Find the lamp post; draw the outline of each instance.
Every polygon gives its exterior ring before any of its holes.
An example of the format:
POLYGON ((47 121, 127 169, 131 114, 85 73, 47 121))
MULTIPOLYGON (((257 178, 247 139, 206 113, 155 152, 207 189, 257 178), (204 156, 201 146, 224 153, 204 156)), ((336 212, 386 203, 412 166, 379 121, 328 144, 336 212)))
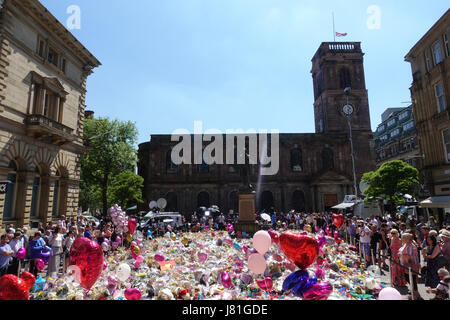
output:
POLYGON ((351 91, 351 87, 348 87, 343 90, 345 91, 347 104, 343 107, 343 111, 345 115, 346 113, 349 128, 350 144, 351 148, 352 170, 353 174, 354 192, 355 196, 358 197, 358 192, 356 178, 355 166, 355 162, 354 151, 352 134, 351 117, 354 111, 354 107, 349 104, 349 95, 351 91))

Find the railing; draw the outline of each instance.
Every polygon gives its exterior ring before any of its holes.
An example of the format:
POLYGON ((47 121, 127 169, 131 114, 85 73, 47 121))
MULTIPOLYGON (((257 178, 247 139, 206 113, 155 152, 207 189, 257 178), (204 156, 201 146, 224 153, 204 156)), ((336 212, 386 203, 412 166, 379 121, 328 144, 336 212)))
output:
POLYGON ((70 136, 72 135, 74 130, 64 125, 46 117, 42 115, 35 114, 33 115, 28 115, 26 118, 25 123, 30 126, 38 126, 46 128, 46 129, 54 132, 58 132, 60 134, 64 136, 70 136))

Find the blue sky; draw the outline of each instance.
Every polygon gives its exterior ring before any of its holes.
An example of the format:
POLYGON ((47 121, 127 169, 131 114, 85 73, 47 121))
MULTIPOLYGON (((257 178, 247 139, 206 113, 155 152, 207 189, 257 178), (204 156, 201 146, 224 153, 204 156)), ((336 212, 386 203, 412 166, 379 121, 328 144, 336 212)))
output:
POLYGON ((342 41, 361 41, 365 57, 366 82, 369 93, 372 127, 375 131, 383 111, 388 107, 409 106, 401 102, 410 101, 411 69, 404 57, 413 46, 448 9, 448 0, 421 1, 417 0, 349 1, 324 0, 320 1, 282 0, 134 0, 128 1, 106 0, 40 0, 65 25, 68 18, 67 8, 72 4, 81 8, 81 28, 70 31, 104 64, 88 79, 87 109, 94 110, 97 117, 135 121, 139 131, 139 143, 148 141, 151 134, 171 134, 175 129, 184 128, 192 132, 195 119, 203 121, 203 129, 257 129, 276 129, 284 133, 301 133, 314 132, 313 91, 311 73, 311 59, 322 41, 333 41, 332 11, 335 15, 336 32, 349 33, 342 41), (366 10, 373 5, 380 7, 381 17, 379 29, 368 29, 367 20, 372 16, 366 10))

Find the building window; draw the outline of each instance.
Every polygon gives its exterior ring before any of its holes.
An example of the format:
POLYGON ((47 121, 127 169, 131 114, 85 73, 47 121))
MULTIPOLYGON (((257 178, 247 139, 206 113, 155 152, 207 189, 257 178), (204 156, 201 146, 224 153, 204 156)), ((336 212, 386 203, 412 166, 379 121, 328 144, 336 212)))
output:
POLYGON ((14 218, 15 200, 16 196, 17 176, 17 167, 15 161, 10 161, 9 167, 10 173, 8 173, 7 178, 8 184, 7 188, 7 192, 5 196, 3 215, 3 220, 11 220, 14 218))
POLYGON ((326 148, 322 150, 321 158, 322 156, 322 165, 324 170, 329 170, 334 169, 334 152, 330 148, 326 148))
POLYGON ((38 39, 38 45, 37 52, 40 57, 45 58, 45 50, 46 48, 45 41, 41 39, 38 39))
POLYGON ((172 157, 171 159, 172 153, 172 152, 170 149, 166 154, 166 172, 169 173, 176 173, 178 170, 178 166, 172 162, 172 157))
POLYGON ((33 218, 39 217, 38 216, 39 201, 40 195, 39 197, 40 191, 40 186, 41 182, 40 177, 40 172, 38 168, 36 168, 36 172, 37 176, 33 179, 32 192, 31 206, 30 213, 30 217, 33 218))
POLYGON ((341 90, 352 86, 351 80, 351 76, 350 72, 348 68, 342 68, 339 73, 341 90))
POLYGON ((396 128, 398 129, 395 129, 395 130, 391 132, 391 137, 394 137, 399 135, 400 133, 400 129, 396 128))
POLYGON ((303 171, 302 162, 302 153, 300 149, 293 149, 295 150, 291 150, 291 156, 290 154, 291 164, 291 170, 294 172, 301 172, 303 171))
POLYGON ((388 136, 386 135, 384 135, 380 137, 380 139, 382 142, 388 140, 388 136))
POLYGON ((52 216, 55 217, 57 216, 59 203, 59 180, 55 180, 54 183, 53 203, 52 212, 52 216))
POLYGON ((445 111, 446 109, 446 105, 445 100, 443 87, 442 83, 438 83, 435 87, 435 93, 437 101, 438 107, 438 111, 439 113, 445 111))
POLYGON ((425 59, 427 72, 430 72, 431 68, 431 61, 429 55, 427 51, 425 51, 424 56, 425 54, 425 59))
POLYGON ((403 131, 407 131, 413 128, 414 128, 414 121, 410 121, 412 122, 409 122, 403 126, 403 131))
POLYGON ((383 132, 385 129, 385 125, 380 126, 377 130, 377 132, 383 132))
POLYGON ((56 67, 59 67, 59 55, 57 51, 51 47, 49 47, 48 51, 47 60, 56 67))
POLYGON ((408 117, 409 116, 409 112, 405 111, 407 112, 404 112, 399 115, 399 119, 400 121, 408 117))
POLYGON ((435 65, 436 65, 442 62, 443 60, 443 56, 441 48, 440 42, 436 42, 433 46, 432 48, 434 61, 435 65))
POLYGON ((444 34, 444 40, 446 55, 448 58, 450 55, 450 46, 447 34, 444 34))
POLYGON ((450 129, 449 131, 448 129, 443 131, 443 139, 446 156, 446 162, 449 163, 450 163, 450 129))
POLYGON ((62 58, 61 69, 61 70, 64 74, 66 73, 66 69, 67 61, 65 58, 62 58))
POLYGON ((395 119, 391 119, 387 124, 388 127, 390 127, 394 125, 395 125, 396 121, 395 119))

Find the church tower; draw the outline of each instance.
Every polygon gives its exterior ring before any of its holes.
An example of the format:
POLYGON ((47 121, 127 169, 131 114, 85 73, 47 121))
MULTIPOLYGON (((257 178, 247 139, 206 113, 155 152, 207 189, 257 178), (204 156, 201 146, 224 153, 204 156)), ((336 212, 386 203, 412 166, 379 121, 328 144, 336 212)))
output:
POLYGON ((332 42, 330 43, 322 43, 312 60, 312 73, 314 85, 314 109, 316 133, 332 136, 344 135, 349 136, 348 119, 343 107, 348 104, 352 106, 351 123, 352 127, 355 162, 356 179, 358 183, 364 173, 375 169, 373 135, 371 127, 368 97, 365 81, 363 58, 364 54, 361 49, 361 42, 332 42), (345 89, 349 87, 352 88, 347 96, 345 89))
POLYGON ((372 132, 371 129, 368 98, 365 81, 363 59, 364 53, 362 52, 360 42, 323 42, 312 59, 312 71, 314 90, 314 108, 316 133, 348 133, 348 129, 347 116, 343 113, 343 108, 347 103, 347 97, 344 91, 345 88, 350 87, 351 91, 349 95, 349 104, 353 107, 352 122, 352 128, 355 133, 359 132, 372 132))

